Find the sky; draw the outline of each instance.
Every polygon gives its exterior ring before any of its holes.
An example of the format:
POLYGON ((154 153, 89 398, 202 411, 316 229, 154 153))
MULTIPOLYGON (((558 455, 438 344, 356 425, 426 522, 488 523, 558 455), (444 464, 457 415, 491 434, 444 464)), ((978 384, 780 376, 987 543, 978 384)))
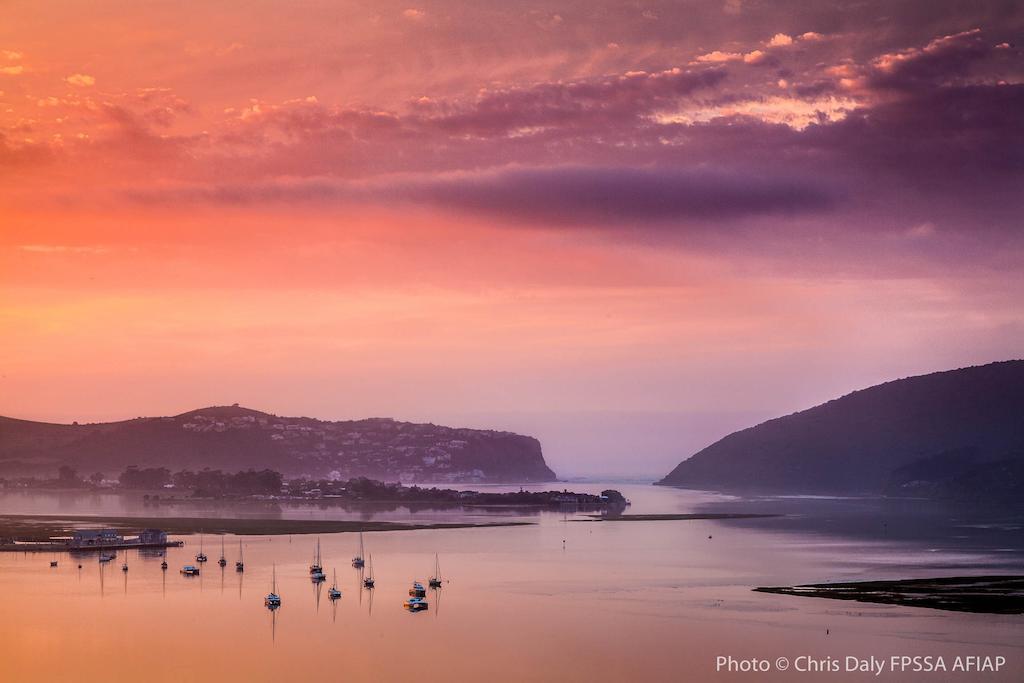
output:
POLYGON ((5 0, 0 28, 0 415, 50 421, 91 421, 178 413, 205 405, 236 403, 278 414, 340 419, 377 416, 518 431, 539 436, 558 475, 659 477, 695 451, 730 432, 888 379, 1024 356, 1024 6, 1017 2, 762 2, 752 0, 521 2, 339 2, 335 0, 177 2, 5 0))

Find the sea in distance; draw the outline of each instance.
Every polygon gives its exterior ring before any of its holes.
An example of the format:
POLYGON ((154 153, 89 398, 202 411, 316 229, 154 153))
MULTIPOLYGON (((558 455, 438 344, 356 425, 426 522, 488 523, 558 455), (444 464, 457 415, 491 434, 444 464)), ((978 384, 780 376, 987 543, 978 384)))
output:
POLYGON ((593 521, 583 513, 491 510, 208 503, 152 504, 136 496, 0 491, 0 514, 44 514, 341 519, 384 521, 528 521, 527 526, 374 532, 363 534, 367 554, 372 555, 376 588, 365 590, 351 559, 358 549, 359 534, 268 536, 203 536, 203 549, 210 559, 196 578, 178 573, 199 552, 199 535, 178 536, 186 545, 166 551, 167 571, 160 570, 161 554, 129 550, 127 573, 120 570, 124 556, 103 565, 94 556, 0 553, 2 681, 218 680, 503 681, 638 681, 821 680, 1024 681, 1024 616, 968 613, 752 592, 753 587, 827 582, 1024 573, 1024 535, 1019 515, 974 519, 970 513, 920 504, 825 498, 743 498, 645 485, 597 482, 570 484, 571 490, 593 492, 616 487, 633 501, 628 514, 671 514, 701 512, 782 512, 784 516, 737 520, 593 521), (997 672, 847 672, 847 657, 888 661, 894 656, 941 657, 949 668, 957 657, 1005 658, 997 672), (413 614, 402 608, 412 581, 427 582, 437 554, 443 587, 427 591, 428 610, 413 614), (772 669, 755 674, 724 670, 719 657, 770 660, 772 669), (318 537, 327 581, 314 585, 308 571, 318 537), (274 571, 283 606, 272 612, 262 604, 274 571), (825 672, 795 672, 799 657, 824 663, 825 672), (332 602, 326 594, 336 571, 342 598, 332 602), (246 571, 234 572, 241 540, 246 571), (223 541, 228 566, 217 567, 223 541), (775 667, 780 656, 791 664, 784 672, 775 667))

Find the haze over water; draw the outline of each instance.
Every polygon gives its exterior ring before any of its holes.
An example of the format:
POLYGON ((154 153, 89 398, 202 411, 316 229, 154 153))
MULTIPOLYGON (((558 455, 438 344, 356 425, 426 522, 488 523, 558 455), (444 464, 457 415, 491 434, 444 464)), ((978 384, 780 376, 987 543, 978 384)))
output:
MULTIPOLYGON (((617 522, 584 522, 582 515, 543 513, 525 516, 540 523, 533 526, 373 533, 364 535, 378 585, 372 592, 360 589, 359 573, 349 565, 359 541, 356 533, 320 536, 328 582, 317 589, 307 576, 316 536, 242 537, 246 572, 234 573, 239 538, 226 536, 228 567, 219 569, 220 537, 205 535, 204 549, 210 558, 199 577, 185 578, 177 571, 197 553, 199 537, 187 535, 185 547, 168 550, 169 570, 162 574, 159 557, 130 552, 127 575, 118 561, 101 566, 93 555, 74 560, 62 554, 59 567, 50 569, 46 554, 0 554, 6 618, 0 621, 0 641, 5 643, 4 680, 106 680, 142 676, 147 680, 286 680, 351 678, 355 680, 743 680, 743 674, 714 673, 715 654, 749 657, 937 655, 1003 655, 1009 662, 1000 674, 983 680, 1018 681, 1024 673, 1024 621, 1018 616, 980 615, 754 593, 752 586, 954 574, 968 566, 972 573, 1006 573, 1021 566, 1021 536, 1011 528, 986 551, 955 543, 865 541, 826 532, 786 531, 781 520, 617 522), (413 615, 401 608, 412 580, 427 580, 438 552, 445 581, 440 591, 428 591, 429 611, 413 615), (262 605, 274 563, 283 606, 273 614, 262 605), (333 604, 326 595, 335 567, 343 597, 333 604)), ((740 503, 715 494, 640 486, 619 486, 634 501, 630 513, 686 512, 711 504, 724 509, 740 503)), ((887 680, 973 680, 960 675, 924 674, 887 680)), ((828 680, 870 680, 866 675, 831 674, 828 680)), ((766 675, 758 680, 796 680, 791 673, 766 675)))

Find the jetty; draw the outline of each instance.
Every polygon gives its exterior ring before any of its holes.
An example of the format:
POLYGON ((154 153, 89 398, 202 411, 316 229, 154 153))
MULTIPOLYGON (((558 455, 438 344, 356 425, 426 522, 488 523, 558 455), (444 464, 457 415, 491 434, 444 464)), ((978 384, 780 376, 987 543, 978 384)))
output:
POLYGON ((23 541, 11 540, 0 543, 0 552, 70 552, 74 553, 128 549, 180 547, 184 541, 170 539, 165 531, 158 529, 145 529, 136 537, 125 537, 113 529, 84 529, 75 531, 70 538, 52 539, 48 541, 23 541))

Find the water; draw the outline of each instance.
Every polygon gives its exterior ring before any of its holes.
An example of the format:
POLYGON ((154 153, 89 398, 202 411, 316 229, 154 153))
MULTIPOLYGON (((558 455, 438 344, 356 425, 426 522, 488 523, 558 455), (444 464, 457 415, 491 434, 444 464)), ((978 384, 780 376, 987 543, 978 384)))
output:
MULTIPOLYGON (((1024 678, 1024 617, 969 614, 753 593, 751 586, 825 581, 948 575, 952 573, 1021 572, 1020 533, 1009 525, 985 546, 953 540, 886 538, 807 528, 806 517, 736 521, 585 522, 569 514, 512 512, 538 524, 525 527, 365 533, 367 552, 372 552, 377 588, 366 592, 350 562, 359 542, 356 534, 324 535, 320 540, 328 581, 317 589, 307 577, 315 536, 243 537, 246 572, 234 572, 239 539, 226 536, 228 567, 219 569, 220 538, 206 536, 204 550, 210 558, 199 577, 185 578, 177 571, 197 553, 198 537, 185 537, 186 547, 168 550, 168 572, 160 572, 160 557, 129 552, 129 573, 121 572, 120 559, 107 565, 62 556, 53 570, 46 555, 0 554, 2 680, 265 680, 340 679, 384 681, 683 680, 975 680, 1018 681, 1024 678), (1008 660, 999 674, 938 673, 875 677, 869 674, 771 672, 759 675, 715 672, 716 655, 741 658, 888 656, 904 655, 1001 655, 1008 660), (429 611, 412 615, 401 608, 412 580, 427 581, 437 552, 446 582, 440 591, 428 591, 429 611), (263 605, 274 563, 283 606, 272 614, 263 605), (343 597, 334 604, 326 596, 334 568, 343 597)), ((635 502, 630 512, 684 512, 711 507, 721 510, 754 504, 713 494, 640 486, 617 486, 635 502)), ((392 510, 382 514, 421 520, 437 511, 392 510)), ((130 513, 131 503, 105 501, 103 512, 130 513)), ((330 508, 315 514, 343 518, 355 512, 330 508)), ((286 508, 280 514, 311 514, 286 508)), ((601 490, 597 484, 573 489, 601 490)))

